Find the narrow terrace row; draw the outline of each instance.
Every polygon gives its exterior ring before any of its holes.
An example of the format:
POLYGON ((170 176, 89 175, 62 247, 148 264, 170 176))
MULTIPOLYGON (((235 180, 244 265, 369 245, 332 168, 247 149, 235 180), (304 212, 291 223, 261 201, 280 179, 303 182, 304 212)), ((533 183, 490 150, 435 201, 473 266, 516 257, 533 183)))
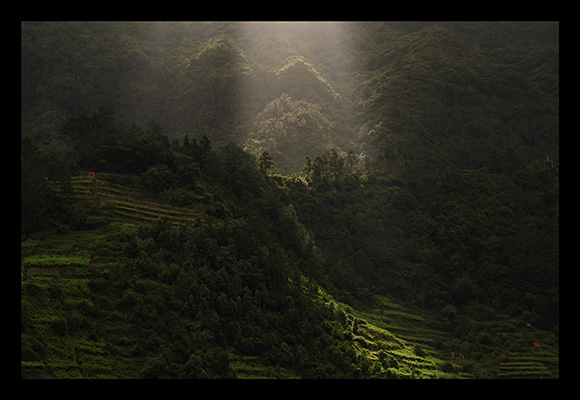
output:
POLYGON ((81 206, 90 207, 97 206, 105 209, 113 215, 126 219, 144 222, 153 222, 162 217, 168 218, 174 224, 192 223, 199 217, 199 213, 192 210, 172 207, 146 201, 146 196, 137 188, 131 188, 115 184, 91 176, 87 177, 82 176, 73 177, 73 198, 80 202, 81 206))

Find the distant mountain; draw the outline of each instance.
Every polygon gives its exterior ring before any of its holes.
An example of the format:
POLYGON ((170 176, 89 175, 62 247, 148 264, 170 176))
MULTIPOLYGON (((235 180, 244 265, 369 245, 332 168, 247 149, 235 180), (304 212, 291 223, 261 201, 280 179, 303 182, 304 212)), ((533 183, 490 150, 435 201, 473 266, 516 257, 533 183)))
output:
POLYGON ((442 24, 429 26, 402 36, 395 43, 385 47, 370 78, 361 85, 366 88, 362 101, 368 118, 359 131, 359 139, 364 148, 384 155, 391 167, 441 161, 453 166, 498 168, 502 165, 509 165, 516 159, 521 161, 547 157, 558 159, 558 102, 554 95, 558 89, 558 40, 553 36, 558 24, 524 26, 499 24, 485 25, 442 24), (496 48, 483 38, 499 29, 508 28, 514 32, 532 30, 537 29, 552 29, 552 34, 540 39, 532 35, 528 41, 503 43, 496 48), (547 81, 543 89, 537 82, 538 70, 547 81), (551 60, 546 57, 546 53, 554 55, 551 60))
MULTIPOLYGON (((103 24, 95 23, 22 23, 22 135, 53 137, 66 118, 112 105, 131 124, 143 125, 151 120, 159 121, 171 138, 208 136, 217 146, 250 140, 266 140, 259 129, 267 105, 282 95, 311 104, 329 124, 325 134, 310 133, 310 140, 319 141, 309 153, 300 147, 303 143, 284 143, 285 156, 274 156, 282 172, 297 172, 302 159, 329 146, 385 158, 393 169, 438 157, 453 165, 476 147, 488 158, 499 157, 495 164, 533 157, 558 159, 558 23, 364 23, 320 24, 184 23, 103 24), (452 137, 457 149, 443 148, 452 137)), ((264 147, 274 152, 280 151, 271 146, 264 147)))

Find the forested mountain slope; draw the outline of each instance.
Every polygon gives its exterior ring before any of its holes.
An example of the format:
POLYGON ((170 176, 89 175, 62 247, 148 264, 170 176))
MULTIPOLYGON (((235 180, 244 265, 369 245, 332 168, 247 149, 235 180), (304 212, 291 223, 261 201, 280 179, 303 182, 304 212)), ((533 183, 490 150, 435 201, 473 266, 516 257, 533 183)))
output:
POLYGON ((25 377, 337 377, 425 378, 559 377, 559 27, 557 23, 22 23, 21 229, 22 233, 22 372, 25 377))
POLYGON ((376 70, 366 84, 367 98, 365 105, 372 117, 360 132, 361 140, 383 149, 391 165, 426 163, 432 168, 434 163, 442 163, 453 168, 462 167, 511 168, 516 162, 542 158, 558 159, 558 73, 557 32, 548 30, 542 38, 533 34, 547 27, 534 25, 509 27, 531 35, 513 42, 507 41, 494 47, 485 39, 484 32, 505 28, 500 24, 466 33, 469 24, 448 25, 433 25, 404 36, 378 58, 376 70))
POLYGON ((107 106, 115 107, 129 124, 158 120, 171 138, 206 135, 217 145, 248 143, 250 150, 269 149, 282 172, 298 172, 304 155, 314 156, 326 145, 334 145, 344 150, 387 155, 391 166, 407 162, 460 162, 505 164, 518 158, 547 157, 557 160, 558 90, 558 24, 548 23, 444 23, 438 24, 384 23, 286 24, 264 23, 127 23, 29 23, 22 26, 22 75, 23 133, 43 137, 55 134, 66 118, 107 106), (271 116, 272 102, 286 101, 291 109, 271 116), (306 142, 315 144, 309 153, 298 145, 306 142))

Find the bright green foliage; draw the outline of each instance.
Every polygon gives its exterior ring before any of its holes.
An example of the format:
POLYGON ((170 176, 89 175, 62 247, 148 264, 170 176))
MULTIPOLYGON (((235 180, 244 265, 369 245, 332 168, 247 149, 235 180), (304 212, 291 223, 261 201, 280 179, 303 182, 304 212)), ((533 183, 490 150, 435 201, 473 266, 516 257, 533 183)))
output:
POLYGON ((85 253, 86 254, 74 255, 76 254, 59 255, 49 254, 32 256, 24 259, 25 264, 31 267, 53 267, 57 266, 68 267, 86 267, 89 262, 89 256, 85 253))

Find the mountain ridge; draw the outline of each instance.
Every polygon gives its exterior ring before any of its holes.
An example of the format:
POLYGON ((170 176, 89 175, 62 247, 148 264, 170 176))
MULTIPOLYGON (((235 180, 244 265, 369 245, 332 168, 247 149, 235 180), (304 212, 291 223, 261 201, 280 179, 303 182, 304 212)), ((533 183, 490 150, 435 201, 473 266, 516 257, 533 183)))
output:
POLYGON ((21 373, 26 377, 230 378, 234 377, 323 378, 486 378, 559 377, 559 51, 557 23, 317 23, 313 24, 173 23, 140 24, 22 23, 21 246, 21 373))

